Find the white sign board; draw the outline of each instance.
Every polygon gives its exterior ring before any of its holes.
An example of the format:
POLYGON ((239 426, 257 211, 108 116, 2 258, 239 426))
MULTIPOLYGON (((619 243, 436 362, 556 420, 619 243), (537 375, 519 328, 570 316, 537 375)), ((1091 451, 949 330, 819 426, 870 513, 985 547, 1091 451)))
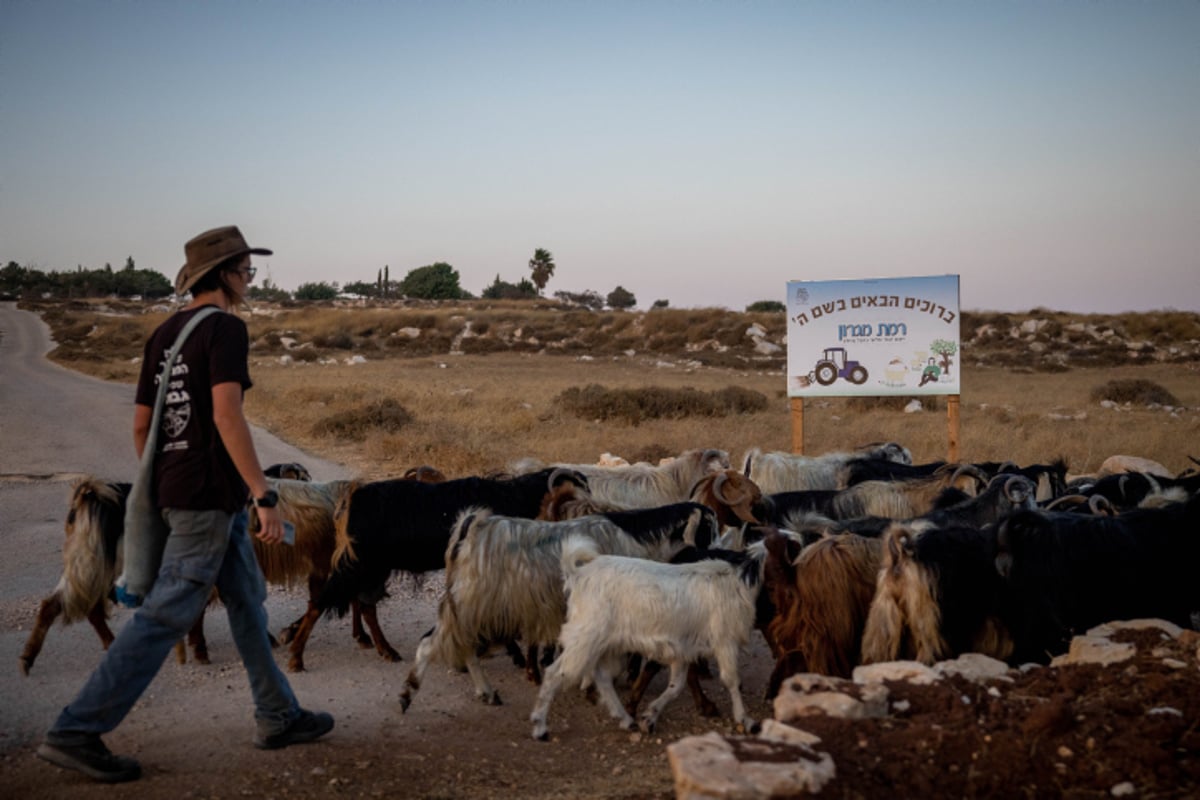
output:
POLYGON ((788 283, 788 397, 912 395, 934 394, 955 395, 960 393, 959 277, 955 275, 887 279, 828 281, 794 281, 788 283))

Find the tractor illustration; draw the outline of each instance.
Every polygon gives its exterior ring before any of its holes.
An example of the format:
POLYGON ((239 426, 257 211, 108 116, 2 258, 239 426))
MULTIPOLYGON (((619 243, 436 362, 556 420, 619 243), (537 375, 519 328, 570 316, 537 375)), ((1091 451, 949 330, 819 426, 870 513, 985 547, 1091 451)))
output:
POLYGON ((818 383, 824 386, 830 385, 839 377, 857 385, 863 384, 868 379, 868 371, 858 361, 850 360, 847 354, 846 348, 841 347, 825 348, 823 357, 815 366, 812 377, 818 383))

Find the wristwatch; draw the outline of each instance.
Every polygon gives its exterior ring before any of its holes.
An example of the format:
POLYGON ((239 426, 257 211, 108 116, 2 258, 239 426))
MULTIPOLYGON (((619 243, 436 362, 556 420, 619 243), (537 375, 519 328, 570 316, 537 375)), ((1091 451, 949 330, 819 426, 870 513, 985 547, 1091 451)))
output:
POLYGON ((256 507, 263 508, 272 508, 276 506, 279 498, 276 490, 272 489, 268 489, 262 497, 256 498, 254 502, 256 507))

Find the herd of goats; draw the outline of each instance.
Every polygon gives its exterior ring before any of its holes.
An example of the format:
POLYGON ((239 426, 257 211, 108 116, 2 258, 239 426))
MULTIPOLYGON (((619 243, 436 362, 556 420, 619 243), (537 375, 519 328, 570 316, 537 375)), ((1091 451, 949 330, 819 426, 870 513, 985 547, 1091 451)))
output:
MULTIPOLYGON (((383 634, 376 611, 391 576, 445 570, 445 588, 432 629, 422 637, 399 699, 407 711, 432 660, 468 672, 478 698, 499 704, 481 658, 500 647, 540 686, 532 717, 534 738, 547 739, 547 710, 563 681, 592 690, 624 728, 652 731, 664 706, 688 687, 704 715, 717 713, 698 680, 711 658, 731 698, 734 723, 748 731, 756 728, 741 699, 737 657, 757 628, 776 659, 768 697, 792 674, 808 672, 848 678, 856 664, 911 659, 929 664, 973 651, 1015 664, 1045 662, 1066 651, 1073 635, 1110 620, 1157 617, 1191 628, 1200 609, 1200 473, 1193 468, 1174 476, 1153 462, 1114 456, 1093 476, 1068 478, 1065 461, 1021 467, 1013 463, 912 463, 911 453, 896 442, 811 457, 751 449, 735 470, 725 450, 689 450, 661 464, 513 464, 506 474, 447 479, 435 468, 422 467, 390 480, 313 482, 301 464, 276 465, 268 470, 282 516, 296 527, 295 546, 254 544, 266 581, 280 586, 308 581, 307 612, 281 632, 291 671, 303 670, 305 643, 321 615, 352 613, 354 640, 393 661, 402 659, 383 634), (667 689, 638 715, 640 697, 662 665, 671 670, 667 689), (625 702, 618 696, 613 679, 628 672, 634 681, 625 702)), ((89 478, 75 484, 65 524, 64 575, 44 602, 19 661, 28 675, 54 619, 90 621, 106 648, 114 637, 107 624, 113 583, 121 570, 121 539, 128 484, 89 478)), ((187 638, 197 661, 207 661, 202 615, 187 638)))

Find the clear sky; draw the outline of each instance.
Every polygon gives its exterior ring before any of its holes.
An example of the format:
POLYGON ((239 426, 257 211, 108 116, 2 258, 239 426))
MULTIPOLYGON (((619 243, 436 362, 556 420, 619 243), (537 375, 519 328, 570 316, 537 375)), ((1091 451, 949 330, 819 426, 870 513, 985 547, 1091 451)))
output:
POLYGON ((664 298, 673 306, 743 306, 761 299, 786 300, 786 281, 960 274, 963 310, 1200 310, 1200 2, 1193 0, 740 1, 420 2, 278 0, 0 0, 0 261, 53 270, 123 265, 127 256, 174 279, 186 239, 207 228, 238 223, 252 244, 276 249, 259 264, 284 289, 311 281, 372 281, 385 264, 393 279, 438 260, 453 265, 464 288, 478 295, 495 278, 521 280, 536 247, 551 250, 558 266, 546 292, 629 289, 642 308, 664 298))

